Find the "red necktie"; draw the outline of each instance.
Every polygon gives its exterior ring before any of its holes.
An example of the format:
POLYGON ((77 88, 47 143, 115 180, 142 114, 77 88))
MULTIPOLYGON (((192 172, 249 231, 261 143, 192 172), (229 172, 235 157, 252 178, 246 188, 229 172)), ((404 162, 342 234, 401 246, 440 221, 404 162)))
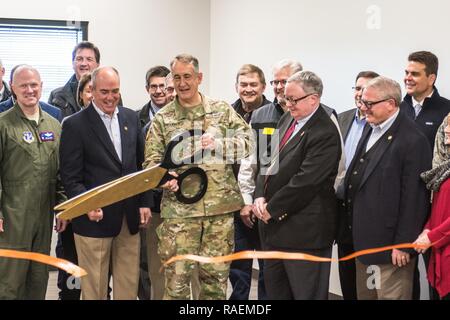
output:
POLYGON ((282 149, 289 140, 293 133, 297 124, 297 122, 298 121, 294 120, 291 125, 285 133, 279 145, 279 150, 281 151, 282 149))

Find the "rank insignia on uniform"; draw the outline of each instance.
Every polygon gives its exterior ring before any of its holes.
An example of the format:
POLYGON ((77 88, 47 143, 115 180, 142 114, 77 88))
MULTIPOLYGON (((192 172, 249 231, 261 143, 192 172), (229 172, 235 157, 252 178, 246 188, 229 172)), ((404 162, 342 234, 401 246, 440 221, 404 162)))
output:
POLYGON ((41 132, 39 133, 41 141, 44 142, 56 141, 55 140, 54 133, 49 131, 44 131, 46 132, 41 132))
POLYGON ((28 131, 27 131, 23 133, 23 139, 26 143, 30 144, 34 141, 34 137, 32 133, 28 131))

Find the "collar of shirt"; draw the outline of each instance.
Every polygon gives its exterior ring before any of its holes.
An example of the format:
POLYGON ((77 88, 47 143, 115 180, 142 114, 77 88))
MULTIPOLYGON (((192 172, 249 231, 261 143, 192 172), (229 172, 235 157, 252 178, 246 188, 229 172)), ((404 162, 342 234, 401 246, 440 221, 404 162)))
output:
POLYGON ((105 118, 112 119, 116 117, 119 112, 118 107, 116 107, 114 111, 112 116, 109 115, 104 112, 99 108, 96 105, 92 100, 92 106, 93 104, 94 108, 97 112, 101 118, 105 118))
POLYGON ((175 100, 171 103, 174 103, 175 107, 175 115, 176 119, 188 119, 192 120, 206 115, 212 113, 211 109, 209 105, 209 100, 207 97, 200 93, 201 99, 201 104, 198 104, 200 105, 194 107, 188 108, 181 106, 178 100, 178 97, 174 99, 175 100), (200 106, 203 106, 203 108, 196 108, 200 106), (196 112, 194 114, 194 108, 196 112))
POLYGON ((3 97, 3 95, 5 91, 5 86, 4 84, 1 90, 0 88, 0 101, 3 97))
POLYGON ((156 114, 158 112, 162 109, 161 108, 157 106, 152 102, 154 101, 150 101, 149 110, 149 116, 151 120, 156 114))
POLYGON ((398 109, 394 114, 382 123, 378 125, 376 125, 370 124, 374 131, 376 130, 381 132, 383 133, 387 131, 392 125, 396 119, 398 115, 400 110, 398 109))
POLYGON ((295 128, 289 140, 293 138, 302 128, 308 121, 317 111, 320 106, 318 106, 310 115, 302 119, 297 120, 297 123, 295 128))
MULTIPOLYGON (((425 100, 425 98, 421 101, 420 102, 415 99, 415 98, 411 96, 412 100, 412 103, 413 107, 414 107, 419 104, 420 104, 422 107, 425 100)), ((426 97, 427 98, 431 98, 434 92, 434 90, 426 97)))
POLYGON ((355 113, 355 119, 356 123, 360 124, 366 121, 366 117, 359 114, 359 110, 357 109, 355 113))

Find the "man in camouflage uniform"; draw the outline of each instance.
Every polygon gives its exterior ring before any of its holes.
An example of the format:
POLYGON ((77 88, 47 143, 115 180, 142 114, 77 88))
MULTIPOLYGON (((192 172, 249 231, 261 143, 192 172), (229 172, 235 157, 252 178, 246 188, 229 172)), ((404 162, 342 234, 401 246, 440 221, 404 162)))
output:
MULTIPOLYGON (((204 153, 201 163, 185 165, 175 171, 174 175, 182 173, 188 168, 197 166, 205 171, 208 179, 208 187, 205 196, 199 201, 193 204, 183 204, 177 200, 174 193, 179 187, 176 180, 171 180, 163 186, 164 192, 161 207, 161 215, 164 220, 157 230, 159 241, 159 253, 163 262, 176 255, 187 254, 196 254, 204 256, 222 256, 232 253, 234 244, 233 212, 239 210, 243 205, 243 200, 231 167, 231 163, 248 155, 253 145, 251 129, 241 117, 226 102, 211 100, 197 91, 203 75, 199 71, 197 59, 189 55, 179 55, 172 61, 171 66, 177 98, 156 114, 147 137, 145 167, 150 167, 160 162, 166 145, 175 135, 190 129, 201 129, 205 131, 199 142, 204 153), (233 161, 223 161, 224 157, 233 161)), ((229 262, 219 264, 199 264, 199 277, 201 288, 199 299, 225 299, 229 269, 229 262)), ((179 261, 168 266, 165 271, 166 281, 164 299, 189 299, 191 275, 195 265, 193 261, 179 261)), ((182 187, 187 189, 196 183, 185 182, 182 187)))
MULTIPOLYGON (((12 89, 17 97, 14 107, 0 115, 0 172, 2 189, 1 193, 0 224, 0 248, 49 254, 54 216, 53 209, 55 203, 65 200, 57 178, 59 160, 58 151, 61 129, 59 122, 41 109, 39 105, 42 89, 42 85, 38 71, 30 66, 24 65, 17 68, 13 76, 12 89)), ((45 299, 48 279, 48 269, 46 265, 40 263, 23 260, 0 258, 0 299, 45 299)), ((56 231, 63 231, 65 227, 65 221, 58 221, 56 231)))

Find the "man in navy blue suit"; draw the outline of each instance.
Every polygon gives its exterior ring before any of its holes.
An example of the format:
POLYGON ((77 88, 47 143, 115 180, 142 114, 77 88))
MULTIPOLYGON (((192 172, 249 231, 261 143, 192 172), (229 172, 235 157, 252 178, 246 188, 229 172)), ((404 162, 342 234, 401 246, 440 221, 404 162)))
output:
MULTIPOLYGON (((139 120, 135 111, 118 106, 120 95, 120 81, 118 72, 110 67, 102 67, 92 72, 93 100, 89 107, 67 118, 63 124, 60 148, 60 172, 65 191, 68 197, 73 197, 98 186, 142 169, 142 163, 144 159, 144 141, 139 120)), ((114 299, 137 299, 139 268, 139 227, 146 227, 151 215, 150 208, 154 199, 150 192, 129 198, 109 206, 92 211, 83 216, 73 219, 72 223, 79 265, 87 271, 88 275, 81 280, 81 288, 83 299, 101 300, 107 298, 108 278, 110 262, 114 289, 114 299)))

